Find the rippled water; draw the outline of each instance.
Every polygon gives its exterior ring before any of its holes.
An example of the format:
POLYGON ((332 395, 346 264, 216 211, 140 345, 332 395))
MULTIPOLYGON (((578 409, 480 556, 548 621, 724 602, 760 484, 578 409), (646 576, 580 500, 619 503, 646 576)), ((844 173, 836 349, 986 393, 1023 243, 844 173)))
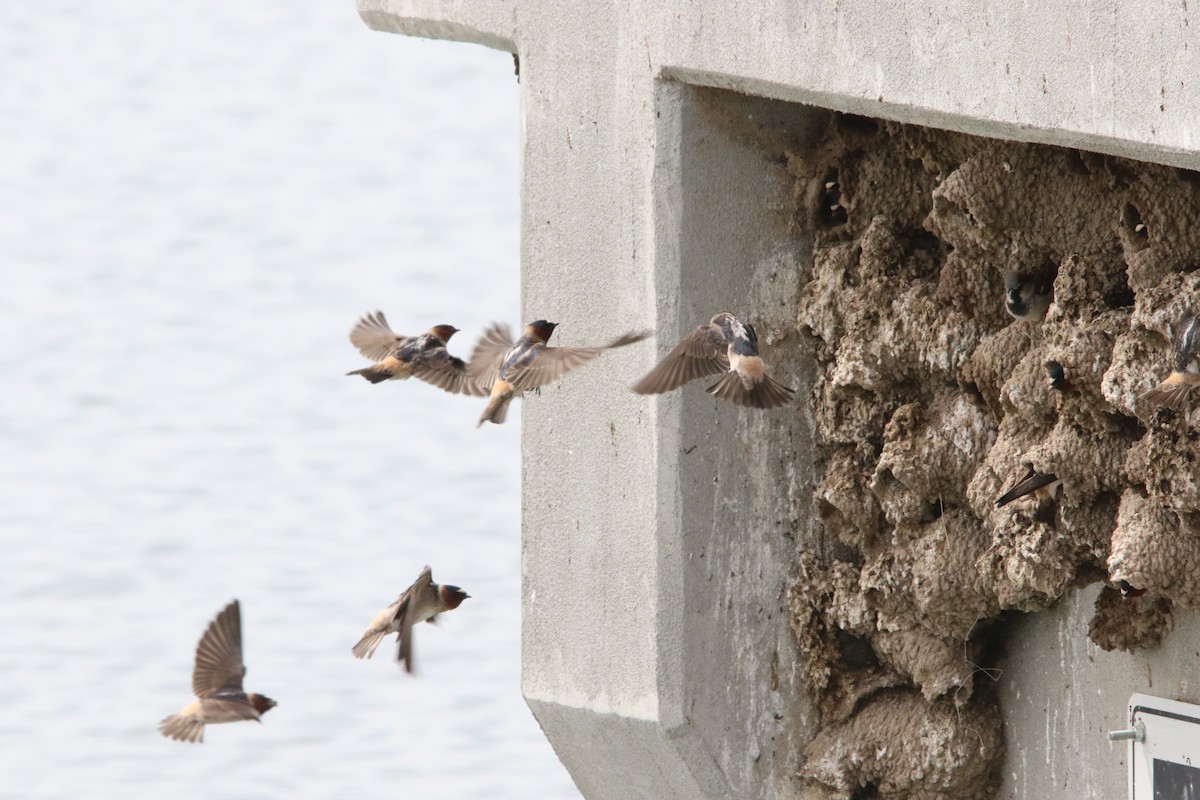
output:
POLYGON ((415 381, 374 386, 342 374, 365 364, 345 338, 356 316, 378 306, 406 333, 445 321, 463 328, 450 349, 463 355, 492 318, 515 322, 518 310, 517 86, 506 54, 368 31, 351 3, 123 1, 99 4, 46 2, 0 5, 0 632, 0 795, 7 797, 301 797, 438 795, 451 798, 577 797, 519 694, 519 413, 506 426, 474 429, 483 400, 448 396, 415 381), (156 722, 190 700, 191 655, 206 624, 233 596, 242 600, 248 687, 280 702, 263 723, 211 727, 201 747, 159 737, 156 722), (388 656, 359 663, 348 652, 368 621, 427 564, 474 596, 440 625, 417 630, 418 679, 405 676, 388 656))

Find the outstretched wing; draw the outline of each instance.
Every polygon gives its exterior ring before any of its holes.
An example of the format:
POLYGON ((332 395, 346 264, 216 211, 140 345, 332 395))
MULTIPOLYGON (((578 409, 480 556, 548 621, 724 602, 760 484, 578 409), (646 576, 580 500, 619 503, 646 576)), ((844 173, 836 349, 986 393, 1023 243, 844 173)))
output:
POLYGON ((451 355, 443 349, 424 354, 411 362, 412 375, 421 380, 453 394, 465 394, 469 396, 485 396, 489 393, 473 379, 468 372, 466 363, 461 359, 451 355))
POLYGON ((398 634, 398 660, 402 662, 407 672, 411 674, 414 670, 412 644, 412 629, 414 622, 414 613, 421 598, 432 591, 432 569, 427 564, 416 580, 405 593, 407 597, 406 612, 401 616, 398 634))
POLYGON ((657 394, 673 390, 692 380, 726 371, 729 367, 726 338, 718 325, 707 323, 696 328, 681 340, 678 345, 649 372, 632 387, 633 391, 640 394, 657 394))
POLYGON ((628 332, 604 346, 583 348, 573 347, 545 347, 538 352, 537 356, 525 364, 511 366, 506 369, 506 379, 516 388, 524 391, 542 387, 560 378, 568 372, 592 360, 607 350, 624 346, 646 339, 650 335, 650 331, 628 332))
POLYGON ((351 342, 366 358, 377 362, 388 356, 399 342, 406 338, 391 330, 382 312, 378 310, 362 317, 351 330, 349 336, 351 342))
POLYGON ((506 356, 515 343, 511 330, 505 323, 492 323, 476 343, 466 369, 469 378, 480 389, 482 394, 488 394, 496 379, 498 371, 506 356))
POLYGON ((197 647, 193 675, 193 693, 202 699, 218 692, 242 692, 245 670, 242 654, 240 610, 239 602, 235 599, 223 609, 207 628, 197 647))

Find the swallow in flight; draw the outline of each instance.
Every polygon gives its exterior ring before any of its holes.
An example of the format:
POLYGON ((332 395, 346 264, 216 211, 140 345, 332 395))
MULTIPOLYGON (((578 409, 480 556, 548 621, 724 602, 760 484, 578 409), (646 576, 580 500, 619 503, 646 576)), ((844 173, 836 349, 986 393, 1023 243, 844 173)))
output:
POLYGON ((234 600, 222 610, 207 628, 196 649, 192 685, 197 700, 184 707, 179 713, 166 718, 158 725, 161 735, 172 739, 197 743, 203 742, 205 725, 250 720, 261 722, 260 716, 278 704, 264 695, 244 692, 243 679, 246 673, 242 655, 240 609, 238 601, 234 600))
POLYGON ((1176 411, 1183 409, 1189 394, 1194 387, 1200 384, 1200 319, 1189 311, 1184 314, 1180 321, 1174 344, 1175 365, 1173 370, 1164 381, 1140 396, 1152 406, 1163 406, 1176 411))
POLYGON ((547 344, 558 323, 537 320, 526 325, 523 336, 514 342, 509 327, 500 323, 493 323, 477 344, 467 368, 469 373, 479 386, 491 386, 489 401, 477 426, 489 421, 498 424, 503 423, 511 400, 527 391, 536 390, 560 378, 568 372, 589 362, 606 350, 624 346, 646 339, 651 332, 630 332, 601 347, 551 347, 547 344))
POLYGON ((431 567, 426 565, 413 584, 401 593, 397 599, 373 618, 368 628, 352 649, 353 656, 360 659, 370 658, 382 640, 391 633, 398 633, 398 657, 409 674, 414 671, 412 640, 412 627, 422 622, 435 623, 438 614, 455 609, 470 596, 457 586, 433 583, 431 567))
POLYGON ((350 331, 350 340, 365 357, 377 363, 351 372, 346 375, 360 375, 373 384, 388 380, 405 380, 413 376, 453 394, 485 395, 487 391, 471 380, 466 371, 466 365, 461 359, 449 354, 446 348, 447 342, 459 330, 451 325, 436 325, 424 334, 417 336, 402 336, 391 330, 382 312, 376 311, 362 317, 350 331))
POLYGON ((725 373, 708 391, 717 397, 745 407, 767 409, 787 404, 792 398, 794 390, 779 383, 767 375, 762 359, 759 355, 756 334, 752 326, 739 320, 732 313, 722 312, 712 317, 709 323, 698 326, 692 331, 648 373, 632 387, 634 392, 641 394, 657 394, 673 390, 694 379, 725 373))

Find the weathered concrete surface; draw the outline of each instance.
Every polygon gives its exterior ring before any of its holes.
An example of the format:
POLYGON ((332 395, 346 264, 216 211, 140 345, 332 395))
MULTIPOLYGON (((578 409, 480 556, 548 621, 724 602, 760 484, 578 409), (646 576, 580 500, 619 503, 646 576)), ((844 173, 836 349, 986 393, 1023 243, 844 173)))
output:
MULTIPOLYGON (((794 209, 787 172, 754 140, 777 129, 758 117, 753 102, 712 101, 702 85, 994 137, 1050 143, 1192 167, 1198 163, 1192 131, 1200 106, 1193 82, 1200 31, 1185 4, 1083 4, 1059 1, 1016 7, 903 2, 716 5, 359 0, 364 20, 379 29, 480 43, 520 54, 523 123, 522 252, 524 312, 564 322, 556 334, 563 344, 601 342, 630 327, 655 326, 660 342, 619 350, 527 403, 524 413, 524 689, 531 706, 580 788, 588 797, 796 797, 801 751, 816 729, 815 711, 801 695, 785 595, 797 553, 826 548, 808 503, 814 485, 813 424, 803 403, 763 416, 717 405, 695 385, 655 401, 620 392, 684 331, 721 309, 751 316, 767 346, 771 370, 808 397, 813 368, 795 331, 795 309, 808 251, 787 226, 794 209)), ((1056 636, 1076 649, 1087 641, 1087 620, 1059 606, 1013 629, 1001 692, 1008 742, 1004 793, 1021 798, 1030 785, 1043 797, 1113 796, 1122 784, 1120 755, 1095 735, 1133 690, 1157 691, 1135 671, 1091 671, 1087 659, 1059 660, 1061 677, 1091 703, 1059 737, 1027 735, 1044 729, 1062 695, 1047 691, 1043 705, 1016 702, 1036 695, 1057 651, 1046 647, 1056 636)), ((1166 648, 1200 642, 1194 619, 1180 616, 1166 648)), ((797 109, 785 130, 803 139, 809 115, 797 109)), ((1181 700, 1194 689, 1175 682, 1181 700)))
POLYGON ((996 797, 1008 800, 1085 798, 1099 800, 1125 797, 1128 744, 1107 742, 1106 732, 1128 727, 1126 701, 1134 691, 1194 703, 1200 702, 1200 681, 1196 669, 1200 621, 1193 612, 1174 611, 1175 630, 1165 638, 1161 647, 1128 652, 1106 652, 1091 642, 1086 634, 1100 587, 1093 586, 1077 592, 1049 611, 1023 616, 1011 625, 1006 640, 1008 653, 995 677, 1004 716, 1009 755, 1004 768, 1002 791, 996 797))

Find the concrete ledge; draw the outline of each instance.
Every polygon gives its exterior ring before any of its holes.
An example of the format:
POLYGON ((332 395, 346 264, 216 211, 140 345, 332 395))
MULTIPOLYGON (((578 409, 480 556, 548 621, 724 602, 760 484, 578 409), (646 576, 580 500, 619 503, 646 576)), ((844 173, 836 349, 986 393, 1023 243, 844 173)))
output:
POLYGON ((376 30, 426 38, 472 43, 510 52, 516 52, 515 36, 516 28, 515 2, 501 0, 412 0, 404 2, 389 0, 358 0, 357 7, 359 15, 369 27, 376 30))

